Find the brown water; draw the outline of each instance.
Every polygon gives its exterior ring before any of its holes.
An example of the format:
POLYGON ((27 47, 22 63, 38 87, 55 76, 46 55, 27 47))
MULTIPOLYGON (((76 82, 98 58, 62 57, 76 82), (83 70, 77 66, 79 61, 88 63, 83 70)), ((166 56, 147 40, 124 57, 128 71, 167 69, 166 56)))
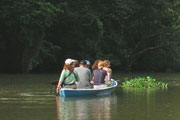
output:
POLYGON ((58 79, 59 75, 55 74, 46 74, 16 75, 0 74, 0 120, 180 120, 180 97, 179 93, 180 89, 180 75, 177 73, 171 73, 167 74, 163 73, 151 73, 141 74, 133 73, 126 74, 118 73, 114 73, 114 78, 119 79, 121 83, 125 77, 131 78, 137 76, 153 76, 159 81, 163 81, 169 83, 169 88, 164 90, 160 89, 125 89, 118 87, 115 92, 111 95, 102 97, 68 98, 63 98, 55 95, 55 88, 51 85, 51 81, 58 79))

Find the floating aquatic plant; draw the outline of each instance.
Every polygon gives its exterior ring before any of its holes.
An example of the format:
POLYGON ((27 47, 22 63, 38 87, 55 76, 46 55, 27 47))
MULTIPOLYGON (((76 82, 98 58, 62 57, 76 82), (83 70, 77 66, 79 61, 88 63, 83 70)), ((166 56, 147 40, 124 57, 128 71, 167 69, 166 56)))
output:
POLYGON ((168 86, 168 84, 166 83, 156 81, 156 79, 152 77, 148 76, 146 77, 135 77, 134 79, 130 79, 130 80, 127 78, 125 78, 125 82, 123 82, 122 87, 128 87, 143 88, 167 88, 168 86))

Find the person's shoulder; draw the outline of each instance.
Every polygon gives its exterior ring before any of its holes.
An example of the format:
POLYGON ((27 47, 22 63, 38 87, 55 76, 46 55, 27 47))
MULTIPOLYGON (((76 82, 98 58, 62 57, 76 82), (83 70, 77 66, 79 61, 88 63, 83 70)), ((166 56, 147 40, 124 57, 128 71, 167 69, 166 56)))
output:
POLYGON ((62 72, 63 73, 65 73, 67 71, 63 69, 62 72))
POLYGON ((79 68, 83 71, 90 71, 90 69, 85 67, 84 67, 79 68))
POLYGON ((70 73, 70 71, 68 70, 62 70, 62 74, 66 74, 65 75, 70 73))
POLYGON ((70 70, 64 70, 65 73, 70 73, 70 70))
POLYGON ((93 72, 99 71, 99 69, 94 69, 93 72))
POLYGON ((103 66, 103 70, 106 70, 108 68, 104 67, 103 66))
POLYGON ((86 71, 90 72, 92 71, 88 68, 85 68, 86 71))
POLYGON ((101 69, 101 71, 103 74, 107 74, 107 71, 103 69, 101 69))
POLYGON ((112 69, 110 68, 103 68, 104 70, 108 72, 112 71, 112 69))
POLYGON ((89 70, 89 68, 83 67, 83 69, 88 70, 89 70))
POLYGON ((103 69, 107 71, 111 69, 111 68, 104 67, 103 69))
POLYGON ((80 69, 80 67, 75 67, 74 70, 76 70, 80 69))
POLYGON ((108 68, 107 71, 110 72, 113 70, 110 68, 108 68))

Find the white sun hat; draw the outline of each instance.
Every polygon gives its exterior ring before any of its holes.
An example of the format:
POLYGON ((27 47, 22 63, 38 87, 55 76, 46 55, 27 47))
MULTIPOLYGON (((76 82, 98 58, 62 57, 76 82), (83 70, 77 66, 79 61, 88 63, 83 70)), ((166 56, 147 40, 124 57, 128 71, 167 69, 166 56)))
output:
POLYGON ((65 60, 65 64, 68 65, 69 65, 73 62, 72 59, 69 58, 65 60))

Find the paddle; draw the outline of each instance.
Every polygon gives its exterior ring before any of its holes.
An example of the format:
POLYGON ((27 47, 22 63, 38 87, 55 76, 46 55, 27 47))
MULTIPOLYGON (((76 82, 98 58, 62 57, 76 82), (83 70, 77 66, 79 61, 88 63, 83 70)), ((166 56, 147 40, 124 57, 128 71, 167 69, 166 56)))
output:
POLYGON ((52 81, 51 84, 54 85, 58 85, 59 80, 54 80, 56 81, 52 81))
MULTIPOLYGON (((50 83, 53 85, 55 85, 55 89, 57 87, 59 80, 55 80, 50 83)), ((56 91, 56 96, 58 96, 59 95, 56 91)))

